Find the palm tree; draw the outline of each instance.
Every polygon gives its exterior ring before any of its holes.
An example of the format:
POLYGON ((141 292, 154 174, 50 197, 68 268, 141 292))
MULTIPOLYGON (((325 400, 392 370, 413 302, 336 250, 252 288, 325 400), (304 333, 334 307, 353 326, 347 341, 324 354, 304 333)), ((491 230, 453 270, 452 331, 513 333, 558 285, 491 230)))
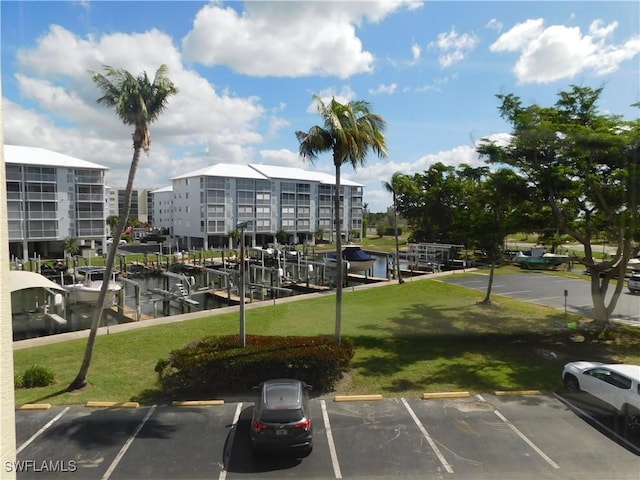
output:
POLYGON ((310 128, 308 132, 297 131, 296 136, 300 144, 299 153, 306 160, 314 162, 320 153, 332 151, 335 170, 334 225, 336 236, 336 301, 335 342, 338 346, 341 340, 342 294, 343 273, 340 210, 341 212, 340 197, 341 186, 340 179, 340 170, 342 165, 348 162, 354 169, 365 164, 368 153, 372 151, 383 159, 387 154, 384 133, 386 122, 381 116, 370 112, 370 103, 363 101, 354 101, 342 104, 333 99, 326 105, 319 96, 313 96, 318 112, 324 122, 322 126, 316 125, 310 128))
POLYGON ((75 237, 65 237, 63 244, 63 248, 66 253, 65 256, 66 258, 66 254, 73 256, 77 255, 80 251, 80 245, 78 239, 75 237))
POLYGON ((401 172, 395 172, 392 176, 390 182, 383 181, 382 185, 384 189, 392 194, 393 204, 394 224, 395 246, 395 255, 396 277, 399 283, 403 285, 404 281, 401 275, 401 271, 399 261, 399 246, 398 231, 397 210, 397 206, 396 202, 398 193, 405 178, 401 172))
POLYGON ((113 269, 117 248, 129 216, 134 179, 138 167, 141 151, 149 152, 150 146, 149 125, 156 120, 166 108, 169 96, 177 94, 177 89, 167 75, 169 68, 165 65, 161 65, 151 83, 146 71, 135 77, 125 70, 104 66, 104 74, 92 72, 92 79, 103 95, 96 102, 114 108, 119 119, 126 125, 134 125, 133 142, 134 151, 125 192, 124 205, 125 211, 121 213, 113 238, 113 242, 108 254, 104 275, 105 280, 102 285, 88 339, 82 364, 76 377, 69 387, 69 390, 81 388, 85 385, 95 343, 98 327, 102 316, 108 285, 113 269))

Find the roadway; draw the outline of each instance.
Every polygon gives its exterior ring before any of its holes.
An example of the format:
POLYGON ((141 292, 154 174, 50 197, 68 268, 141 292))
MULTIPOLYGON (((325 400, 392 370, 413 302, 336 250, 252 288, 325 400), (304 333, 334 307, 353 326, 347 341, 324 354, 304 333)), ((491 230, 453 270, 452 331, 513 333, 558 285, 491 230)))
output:
MULTIPOLYGON (((520 274, 495 274, 492 289, 492 295, 501 295, 527 302, 542 304, 564 311, 566 305, 567 312, 593 317, 593 306, 590 288, 590 282, 587 276, 583 279, 564 277, 542 272, 529 272, 520 274)), ((640 295, 630 294, 626 286, 619 298, 611 319, 618 321, 640 326, 640 295)), ((451 275, 439 277, 442 281, 480 291, 485 292, 488 284, 488 270, 479 270, 470 275, 451 275)), ((610 285, 606 301, 610 300, 614 285, 610 285)))

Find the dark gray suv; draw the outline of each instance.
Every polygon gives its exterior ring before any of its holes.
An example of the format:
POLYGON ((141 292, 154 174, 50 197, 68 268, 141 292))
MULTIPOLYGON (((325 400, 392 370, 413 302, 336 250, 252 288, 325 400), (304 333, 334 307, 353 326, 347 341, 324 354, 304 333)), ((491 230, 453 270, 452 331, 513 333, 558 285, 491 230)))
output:
POLYGON ((308 391, 312 390, 310 386, 299 380, 293 379, 276 379, 266 381, 254 388, 260 391, 260 395, 255 403, 251 427, 251 441, 253 453, 260 453, 266 451, 290 451, 308 455, 312 449, 312 438, 313 430, 309 407, 308 391))

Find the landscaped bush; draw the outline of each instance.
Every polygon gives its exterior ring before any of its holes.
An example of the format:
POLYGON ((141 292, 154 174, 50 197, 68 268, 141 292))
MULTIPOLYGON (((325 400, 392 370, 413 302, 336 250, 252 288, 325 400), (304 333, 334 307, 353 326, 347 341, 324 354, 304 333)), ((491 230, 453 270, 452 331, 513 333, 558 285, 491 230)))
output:
POLYGON ((181 349, 172 351, 168 359, 158 360, 155 370, 158 374, 160 385, 165 393, 175 398, 197 395, 246 392, 256 385, 268 379, 279 378, 297 378, 313 386, 316 392, 331 391, 353 356, 353 344, 349 339, 343 339, 340 346, 336 346, 331 337, 290 337, 246 336, 246 348, 239 347, 239 339, 237 335, 228 336, 210 336, 189 344, 181 349))
POLYGON ((14 380, 16 387, 28 388, 41 387, 51 385, 54 381, 55 375, 53 371, 43 366, 37 365, 33 365, 26 370, 21 376, 16 376, 14 380))

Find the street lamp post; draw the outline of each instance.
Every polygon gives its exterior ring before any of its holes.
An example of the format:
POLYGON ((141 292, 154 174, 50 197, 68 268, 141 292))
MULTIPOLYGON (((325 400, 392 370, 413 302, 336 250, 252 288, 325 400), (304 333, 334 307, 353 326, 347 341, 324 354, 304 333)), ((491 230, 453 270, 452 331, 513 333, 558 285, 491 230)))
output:
POLYGON ((239 292, 240 302, 239 306, 240 326, 240 344, 242 348, 246 347, 245 318, 245 296, 244 273, 244 230, 247 226, 247 221, 237 223, 236 227, 240 229, 241 233, 240 257, 239 278, 239 292))

